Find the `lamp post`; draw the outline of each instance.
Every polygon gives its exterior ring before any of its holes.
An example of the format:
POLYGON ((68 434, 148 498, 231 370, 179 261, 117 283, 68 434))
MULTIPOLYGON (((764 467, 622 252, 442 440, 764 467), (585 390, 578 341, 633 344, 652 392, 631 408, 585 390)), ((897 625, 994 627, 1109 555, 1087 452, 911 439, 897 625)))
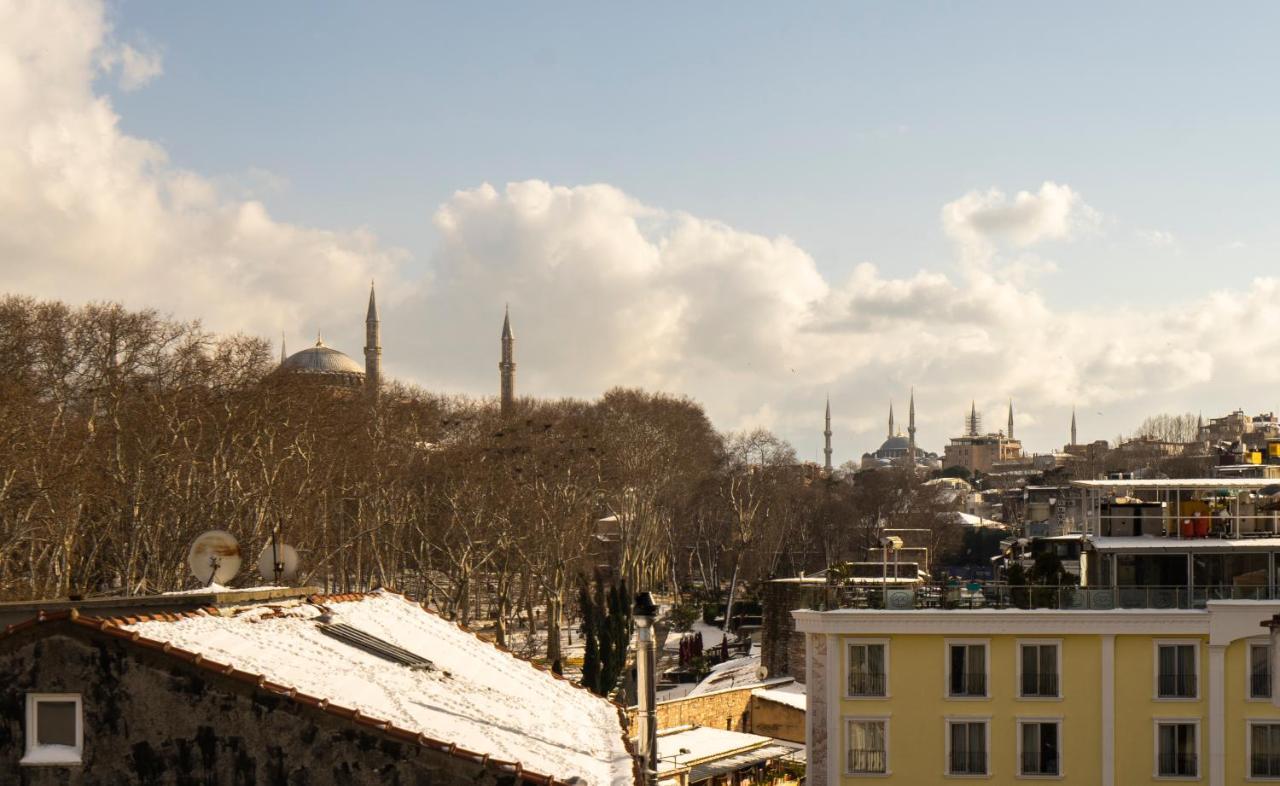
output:
POLYGON ((656 642, 653 629, 657 608, 649 592, 642 592, 635 596, 633 616, 636 630, 636 658, 638 706, 637 717, 638 728, 636 753, 644 771, 646 785, 657 786, 657 753, 656 684, 655 664, 656 656, 656 642))

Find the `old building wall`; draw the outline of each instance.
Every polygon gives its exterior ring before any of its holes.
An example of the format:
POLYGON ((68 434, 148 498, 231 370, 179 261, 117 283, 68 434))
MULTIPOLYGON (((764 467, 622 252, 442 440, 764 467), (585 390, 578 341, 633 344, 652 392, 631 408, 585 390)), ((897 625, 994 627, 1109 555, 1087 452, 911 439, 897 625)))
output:
POLYGON ((28 786, 114 786, 118 784, 231 785, 252 786, 354 784, 517 786, 515 775, 360 727, 353 722, 141 647, 68 625, 52 631, 42 625, 7 637, 0 644, 0 783, 28 786), (31 767, 18 764, 24 753, 25 696, 29 692, 66 692, 82 694, 84 750, 81 767, 31 767))
POLYGON ((753 696, 749 706, 750 725, 749 732, 756 734, 803 744, 805 740, 805 710, 763 698, 759 696, 753 696))
POLYGON ((764 582, 762 594, 763 611, 761 641, 761 661, 770 678, 788 676, 795 677, 798 682, 804 683, 804 636, 797 633, 791 611, 798 609, 825 608, 826 584, 803 583, 793 578, 764 582))

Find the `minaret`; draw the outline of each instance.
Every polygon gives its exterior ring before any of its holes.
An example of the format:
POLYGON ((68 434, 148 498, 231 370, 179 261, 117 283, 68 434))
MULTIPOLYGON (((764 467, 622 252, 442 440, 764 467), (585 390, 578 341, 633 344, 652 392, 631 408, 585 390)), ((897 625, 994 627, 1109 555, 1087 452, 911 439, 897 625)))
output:
POLYGON ((831 436, 832 438, 830 401, 828 395, 826 403, 824 436, 825 442, 824 453, 825 457, 824 470, 827 476, 830 477, 833 471, 832 460, 832 449, 831 436))
POLYGON ((1073 406, 1070 431, 1070 444, 1074 445, 1078 444, 1077 439, 1077 424, 1075 408, 1073 406))
POLYGON ((911 389, 909 404, 908 447, 909 466, 914 470, 916 466, 916 430, 915 419, 914 396, 914 388, 911 389))
POLYGON ((283 366, 287 357, 287 353, 285 335, 282 330, 281 352, 280 363, 283 366))
POLYGON ((373 281, 371 285, 366 318, 366 344, 364 348, 365 362, 365 380, 366 390, 372 395, 376 396, 380 388, 381 376, 381 359, 382 349, 380 343, 380 322, 377 309, 373 281))
POLYGON ((971 401, 971 412, 967 420, 967 430, 969 436, 978 436, 979 424, 979 419, 976 410, 976 401, 971 401))
POLYGON ((889 409, 888 426, 888 438, 892 439, 895 435, 893 407, 891 400, 889 409))
POLYGON ((499 364, 500 374, 500 409, 503 414, 508 414, 512 411, 514 404, 514 379, 516 366, 513 357, 514 339, 509 320, 509 309, 504 309, 504 319, 501 337, 501 360, 499 364))
POLYGON ((1013 409, 1012 400, 1010 397, 1008 409, 1008 428, 1007 435, 1010 440, 1014 439, 1014 414, 1013 409))

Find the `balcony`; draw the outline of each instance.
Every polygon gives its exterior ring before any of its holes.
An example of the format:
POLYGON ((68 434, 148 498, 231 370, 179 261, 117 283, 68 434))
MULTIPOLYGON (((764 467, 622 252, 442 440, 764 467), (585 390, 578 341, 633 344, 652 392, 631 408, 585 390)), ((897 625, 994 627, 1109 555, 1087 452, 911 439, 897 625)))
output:
POLYGON ((1250 698, 1270 698, 1272 691, 1271 677, 1269 672, 1250 674, 1250 698))
POLYGON ((1059 679, 1057 674, 1049 674, 1023 673, 1021 680, 1021 696, 1030 698, 1045 697, 1059 697, 1059 679))
POLYGON ((986 674, 982 672, 964 672, 960 673, 951 673, 949 697, 963 698, 986 697, 986 674))
POLYGON ((1280 589, 1264 586, 1182 585, 1145 585, 1102 587, 1010 585, 1003 582, 976 582, 966 585, 927 583, 911 588, 891 588, 886 592, 879 588, 860 588, 855 594, 844 591, 830 593, 822 608, 886 609, 897 611, 909 611, 915 609, 958 609, 962 610, 1019 608, 1030 609, 1091 610, 1138 609, 1203 609, 1209 601, 1224 600, 1280 601, 1280 589))
POLYGON ((1163 776, 1183 776, 1194 777, 1198 774, 1197 765, 1197 758, 1195 754, 1177 754, 1163 753, 1158 756, 1158 775, 1163 776))
POLYGON ((987 758, 984 751, 959 751, 953 750, 950 754, 950 774, 959 775, 987 775, 987 758))
POLYGON ((1197 687, 1196 675, 1192 673, 1174 673, 1172 674, 1159 674, 1157 680, 1158 686, 1158 697, 1168 699, 1194 699, 1197 694, 1197 687))
POLYGON ((1280 755, 1276 755, 1255 753, 1250 758, 1250 776, 1256 778, 1261 777, 1272 778, 1276 778, 1280 777, 1280 755))
POLYGON ((1059 775, 1059 760, 1056 752, 1024 751, 1021 758, 1021 775, 1039 775, 1054 776, 1059 775))
POLYGON ((853 673, 849 675, 848 696, 884 697, 886 693, 886 676, 881 673, 853 673))
POLYGON ((848 773, 885 773, 887 769, 887 758, 884 750, 870 749, 851 749, 848 753, 848 773))

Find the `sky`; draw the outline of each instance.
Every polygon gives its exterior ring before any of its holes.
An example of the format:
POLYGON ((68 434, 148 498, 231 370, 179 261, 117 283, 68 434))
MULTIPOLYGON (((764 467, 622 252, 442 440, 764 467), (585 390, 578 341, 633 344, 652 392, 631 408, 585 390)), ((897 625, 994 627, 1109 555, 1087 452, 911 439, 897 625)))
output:
POLYGON ((80 302, 111 299, 303 346, 316 335, 359 359, 368 282, 377 279, 386 371, 437 392, 494 395, 502 308, 511 304, 521 395, 594 397, 614 385, 637 385, 697 398, 722 430, 767 426, 792 441, 801 457, 820 461, 823 400, 831 396, 836 461, 854 460, 883 440, 891 400, 900 425, 914 387, 921 446, 940 451, 974 400, 990 426, 1002 426, 1012 398, 1018 435, 1032 451, 1061 447, 1075 406, 1082 439, 1112 439, 1157 412, 1275 411, 1280 370, 1279 160, 1275 154, 1280 105, 1270 99, 1280 67, 1276 5, 943 3, 677 4, 359 3, 0 0, 0 291, 80 302))

